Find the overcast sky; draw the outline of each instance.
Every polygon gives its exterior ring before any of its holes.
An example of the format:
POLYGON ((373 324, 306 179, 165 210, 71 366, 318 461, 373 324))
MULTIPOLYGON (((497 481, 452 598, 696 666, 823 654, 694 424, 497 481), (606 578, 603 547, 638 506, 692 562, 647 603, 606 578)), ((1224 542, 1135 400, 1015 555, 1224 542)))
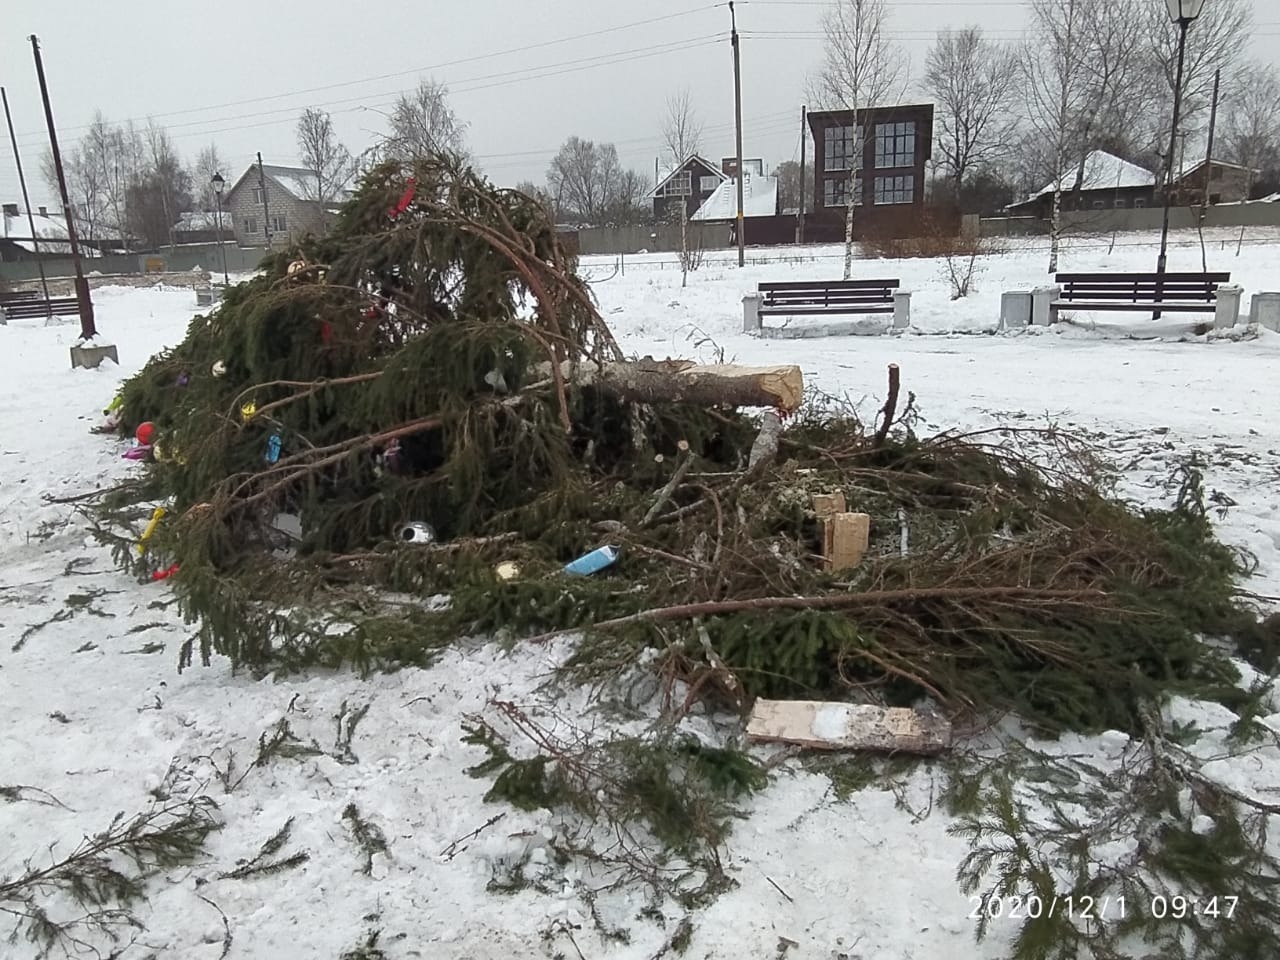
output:
MULTIPOLYGON (((0 20, 0 85, 6 86, 34 203, 49 202, 52 196, 39 175, 39 158, 47 143, 28 34, 39 36, 62 148, 69 151, 97 108, 113 120, 154 118, 166 126, 189 161, 207 142, 217 143, 233 181, 260 150, 268 163, 295 162, 294 123, 302 108, 319 105, 331 111, 342 139, 355 153, 373 141, 397 92, 430 75, 449 83, 454 109, 469 123, 468 142, 486 174, 501 185, 528 178, 542 184, 549 159, 568 135, 616 143, 624 164, 652 175, 666 96, 687 85, 705 127, 704 153, 714 160, 733 153, 733 89, 728 5, 696 0, 655 0, 626 4, 608 0, 309 0, 308 4, 242 0, 213 0, 199 4, 170 0, 4 0, 0 20)), ((798 156, 804 81, 820 61, 819 21, 825 0, 739 0, 737 11, 742 40, 744 153, 773 165, 798 156)), ((893 37, 901 42, 917 70, 937 29, 977 24, 994 37, 1018 39, 1026 22, 1027 0, 891 0, 893 37)), ((1280 61, 1280 13, 1276 0, 1252 0, 1257 19, 1250 55, 1280 61)), ((11 202, 21 197, 7 136, 0 148, 0 199, 11 202)))

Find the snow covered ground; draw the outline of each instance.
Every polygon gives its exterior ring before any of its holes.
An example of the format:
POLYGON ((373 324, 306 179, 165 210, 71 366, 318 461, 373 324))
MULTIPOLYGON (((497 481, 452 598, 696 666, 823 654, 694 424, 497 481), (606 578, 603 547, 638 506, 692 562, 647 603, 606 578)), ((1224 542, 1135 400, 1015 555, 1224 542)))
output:
MULTIPOLYGON (((89 433, 120 382, 154 352, 180 339, 196 306, 191 291, 103 289, 95 293, 100 329, 119 345, 122 367, 72 372, 67 354, 75 326, 0 326, 0 881, 66 852, 121 812, 131 817, 158 795, 182 795, 203 782, 224 823, 203 860, 150 883, 141 931, 123 931, 124 957, 337 958, 376 929, 388 957, 470 958, 556 956, 643 960, 657 955, 675 927, 638 917, 643 898, 600 898, 604 921, 630 930, 629 944, 600 940, 581 894, 591 877, 559 877, 563 895, 487 893, 487 882, 511 860, 540 858, 553 818, 514 811, 480 831, 502 809, 481 802, 489 783, 464 774, 484 753, 461 741, 464 720, 495 696, 585 721, 585 703, 548 699, 537 687, 568 651, 568 641, 506 655, 490 644, 450 650, 435 667, 361 679, 346 673, 260 680, 232 675, 224 661, 176 673, 177 649, 188 635, 163 584, 139 584, 118 572, 67 499, 137 471, 118 441, 89 433), (253 854, 293 816, 293 831, 280 856, 307 851, 309 861, 284 873, 241 880, 219 877, 253 854), (262 738, 283 721, 302 742, 316 741, 324 753, 249 768, 262 738), (389 853, 375 855, 367 875, 342 813, 351 802, 385 833, 389 853), (351 741, 353 757, 335 758, 340 714, 370 705, 351 741), (215 775, 233 756, 244 779, 229 792, 215 775)), ((987 265, 972 298, 952 304, 934 261, 858 262, 856 276, 898 276, 914 294, 914 327, 947 335, 764 342, 742 335, 740 297, 760 280, 839 276, 836 249, 754 251, 747 269, 707 262, 683 290, 669 255, 627 258, 624 276, 607 257, 584 262, 606 318, 630 353, 801 364, 808 383, 874 407, 880 403, 887 363, 897 362, 928 423, 937 429, 1049 421, 1097 433, 1125 470, 1125 491, 1142 502, 1167 505, 1173 493, 1162 485, 1172 463, 1199 452, 1218 503, 1220 535, 1259 557, 1249 590, 1280 597, 1280 337, 1186 342, 1134 341, 1092 331, 973 337, 995 325, 1001 291, 1041 282, 1046 258, 1039 242, 1024 241, 987 265)), ((1013 932, 1011 924, 974 947, 970 901, 955 887, 955 867, 967 849, 940 812, 924 815, 938 786, 926 775, 911 777, 898 794, 873 787, 839 803, 827 779, 784 766, 728 840, 727 870, 739 885, 695 917, 689 957, 888 958, 999 957, 1013 932)), ((1280 242, 1235 244, 1226 234, 1209 238, 1210 268, 1229 269, 1248 292, 1275 288, 1280 242)), ((1077 241, 1064 255, 1063 269, 1148 270, 1156 257, 1152 238, 1127 235, 1109 252, 1106 240, 1077 241)), ((1275 803, 1280 754, 1264 748, 1213 768, 1226 782, 1275 803)), ((1215 750, 1233 717, 1219 706, 1179 703, 1176 714, 1209 730, 1202 749, 1215 750)), ((1114 759, 1127 738, 1115 734, 1052 747, 1114 759)), ((1170 269, 1198 269, 1201 253, 1195 235, 1178 235, 1170 269)), ((20 941, 0 950, 7 957, 33 957, 35 947, 20 941)))

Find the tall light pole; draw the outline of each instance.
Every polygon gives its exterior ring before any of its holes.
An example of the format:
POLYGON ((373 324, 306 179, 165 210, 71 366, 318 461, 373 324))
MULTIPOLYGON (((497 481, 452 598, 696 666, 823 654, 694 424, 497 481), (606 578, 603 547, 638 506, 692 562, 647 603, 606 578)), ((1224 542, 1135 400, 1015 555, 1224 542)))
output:
MULTIPOLYGON (((1156 298, 1158 303, 1163 293, 1163 279, 1167 266, 1167 249, 1170 215, 1170 204, 1174 175, 1174 166, 1180 115, 1187 32, 1192 22, 1200 16, 1206 0, 1165 0, 1171 20, 1179 27, 1178 57, 1174 90, 1174 97, 1170 143, 1166 165, 1166 175, 1163 192, 1163 219, 1160 251, 1157 264, 1156 298)), ((1154 314, 1154 319, 1159 319, 1162 313, 1157 310, 1154 314)))
POLYGON ((731 35, 734 71, 736 147, 736 235, 739 267, 744 266, 745 259, 744 212, 744 182, 743 159, 740 60, 740 43, 736 25, 736 17, 733 0, 729 0, 728 6, 730 11, 732 28, 731 35))
POLYGON ((225 248, 225 240, 223 232, 223 219, 221 202, 225 181, 219 172, 215 172, 210 181, 216 198, 218 238, 224 270, 224 287, 229 287, 229 280, 227 266, 227 260, 225 248))

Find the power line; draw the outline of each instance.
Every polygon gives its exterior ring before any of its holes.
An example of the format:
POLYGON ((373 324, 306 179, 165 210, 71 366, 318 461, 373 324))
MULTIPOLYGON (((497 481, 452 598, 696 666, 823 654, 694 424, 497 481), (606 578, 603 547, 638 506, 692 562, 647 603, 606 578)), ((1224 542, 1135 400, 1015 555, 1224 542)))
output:
MULTIPOLYGON (((131 117, 117 122, 124 123, 133 122, 140 123, 147 119, 156 119, 245 105, 412 75, 416 75, 446 68, 520 53, 669 21, 708 11, 710 7, 700 6, 695 8, 574 35, 466 57, 400 71, 274 94, 150 115, 146 117, 131 117)), ((89 129, 91 123, 57 129, 59 133, 89 129)))
MULTIPOLYGON (((450 93, 463 94, 629 62, 710 46, 724 39, 726 34, 721 32, 661 43, 628 51, 612 52, 465 79, 450 85, 450 93)), ((166 127, 170 131, 190 127, 200 127, 232 121, 288 114, 288 123, 304 105, 292 105, 253 113, 189 121, 166 127)), ((378 93, 337 99, 306 105, 328 107, 366 101, 365 105, 376 107, 394 106, 394 100, 367 104, 373 98, 398 96, 402 91, 384 91, 378 93)), ((176 139, 192 136, 204 136, 274 125, 283 121, 278 118, 270 121, 213 129, 200 129, 171 135, 176 139)), ((352 112, 360 107, 332 111, 337 113, 352 112)), ((38 133, 27 136, 39 138, 38 133)), ((32 145, 29 139, 23 146, 32 145)))

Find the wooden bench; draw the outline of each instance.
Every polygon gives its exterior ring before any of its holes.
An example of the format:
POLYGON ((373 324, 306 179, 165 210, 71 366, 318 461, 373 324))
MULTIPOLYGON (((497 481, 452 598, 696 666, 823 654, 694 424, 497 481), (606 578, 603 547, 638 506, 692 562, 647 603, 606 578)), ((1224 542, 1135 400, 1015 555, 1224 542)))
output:
POLYGON ((867 315, 891 315, 893 330, 904 329, 909 323, 910 294, 899 289, 900 281, 896 279, 867 280, 809 281, 759 283, 757 293, 744 296, 744 330, 768 337, 820 336, 847 333, 880 333, 885 331, 874 323, 868 330, 851 323, 840 327, 830 325, 790 329, 763 326, 763 318, 770 316, 809 316, 832 317, 867 315))
POLYGON ((1057 290, 1048 304, 1045 322, 1054 323, 1061 309, 1085 311, 1130 311, 1153 312, 1157 318, 1164 312, 1198 312, 1215 314, 1215 326, 1233 326, 1237 321, 1242 290, 1229 284, 1230 272, 1215 273, 1060 273, 1056 275, 1057 290))
POLYGON ((34 290, 8 291, 0 291, 0 307, 11 303, 38 298, 38 292, 34 290))
POLYGON ((17 301, 0 304, 0 319, 6 322, 10 320, 45 318, 51 316, 70 316, 79 314, 79 303, 77 297, 47 299, 38 298, 25 298, 17 301))

